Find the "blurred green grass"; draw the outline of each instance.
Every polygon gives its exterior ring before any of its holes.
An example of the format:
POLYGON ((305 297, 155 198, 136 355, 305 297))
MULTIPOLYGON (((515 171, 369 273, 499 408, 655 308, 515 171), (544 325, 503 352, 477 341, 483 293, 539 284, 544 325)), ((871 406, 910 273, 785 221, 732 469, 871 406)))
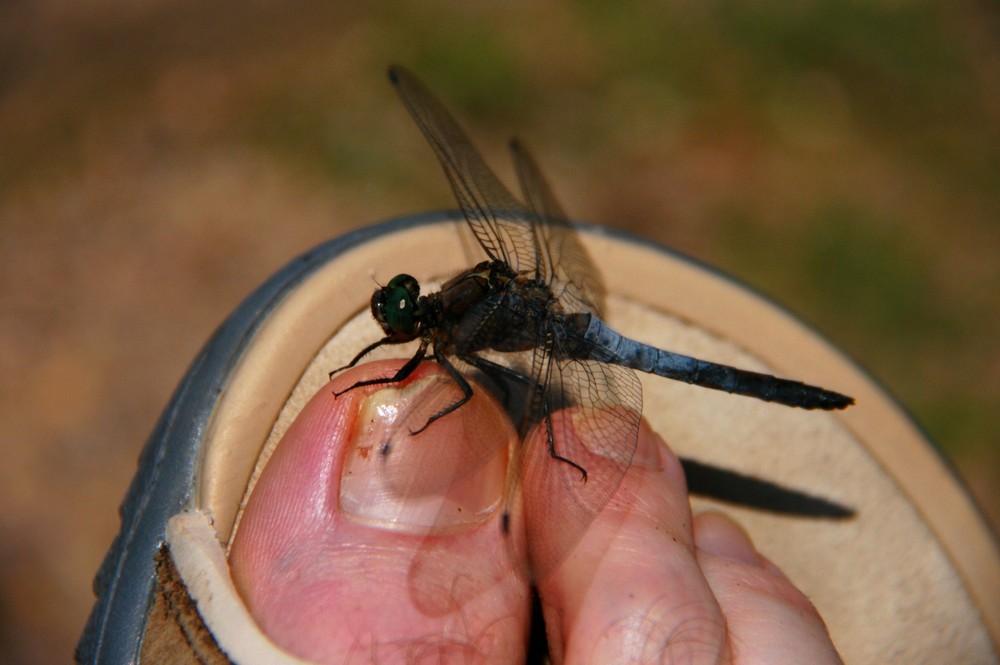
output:
POLYGON ((105 3, 9 3, 0 8, 0 363, 6 463, 0 472, 0 662, 45 663, 66 658, 90 608, 90 579, 117 526, 116 510, 142 443, 196 350, 237 302, 285 261, 327 238, 389 216, 454 205, 444 179, 385 81, 385 66, 396 61, 416 71, 453 110, 503 178, 508 175, 505 139, 516 133, 533 146, 570 214, 634 232, 716 264, 803 316, 885 385, 952 458, 995 523, 1000 523, 1000 306, 1000 16, 992 3, 806 1, 699 3, 512 2, 508 3, 402 2, 378 7, 302 0, 234 6, 181 0, 105 3))

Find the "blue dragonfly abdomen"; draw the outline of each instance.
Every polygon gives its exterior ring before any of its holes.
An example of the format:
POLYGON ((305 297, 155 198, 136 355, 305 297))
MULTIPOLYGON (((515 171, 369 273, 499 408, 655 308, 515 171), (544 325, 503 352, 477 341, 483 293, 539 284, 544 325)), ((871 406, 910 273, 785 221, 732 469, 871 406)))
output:
POLYGON ((620 365, 651 374, 700 386, 799 408, 830 410, 842 409, 854 403, 853 398, 825 389, 800 382, 724 365, 661 349, 633 340, 617 332, 596 316, 582 315, 589 319, 582 333, 584 344, 578 346, 581 357, 620 365))

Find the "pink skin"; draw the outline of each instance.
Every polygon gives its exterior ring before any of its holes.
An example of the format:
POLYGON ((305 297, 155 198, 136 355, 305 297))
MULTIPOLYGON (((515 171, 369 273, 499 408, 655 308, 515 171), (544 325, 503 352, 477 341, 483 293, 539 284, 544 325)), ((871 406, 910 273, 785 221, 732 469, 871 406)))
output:
MULTIPOLYGON (((358 389, 335 399, 328 385, 315 395, 280 442, 256 486, 233 542, 229 561, 236 584, 256 620, 273 641, 298 656, 324 663, 407 662, 515 663, 524 661, 530 605, 525 562, 510 559, 525 550, 523 533, 502 536, 495 511, 503 504, 504 454, 494 454, 514 434, 499 406, 480 389, 469 403, 412 440, 412 450, 384 457, 378 453, 384 434, 375 411, 362 408, 378 388, 358 389), (444 506, 396 506, 389 497, 443 494, 455 499, 444 506), (458 459, 453 469, 434 470, 441 459, 458 459), (387 470, 385 459, 399 460, 400 467, 387 470), (341 478, 362 476, 359 487, 341 478), (425 519, 441 526, 428 534, 425 519)), ((809 602, 774 565, 756 552, 743 530, 721 514, 709 513, 693 518, 679 461, 643 422, 634 462, 608 505, 584 533, 574 549, 538 582, 553 662, 840 663, 820 617, 809 602)), ((337 375, 331 386, 341 389, 361 379, 390 374, 400 361, 374 363, 337 375)), ((411 380, 442 381, 437 365, 424 363, 411 380)), ((544 519, 558 519, 560 504, 549 498, 544 519)), ((388 397, 417 404, 417 394, 388 397)), ((528 533, 537 534, 540 527, 529 516, 528 533)), ((545 485, 525 478, 525 491, 545 485)))

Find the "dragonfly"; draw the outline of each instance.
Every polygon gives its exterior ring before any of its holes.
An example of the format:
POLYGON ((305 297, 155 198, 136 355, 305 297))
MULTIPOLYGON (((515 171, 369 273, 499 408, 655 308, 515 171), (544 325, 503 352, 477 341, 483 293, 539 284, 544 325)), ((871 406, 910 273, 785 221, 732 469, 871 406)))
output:
MULTIPOLYGON (((551 538, 550 552, 536 555, 535 572, 553 567, 615 492, 635 452, 642 407, 642 389, 636 371, 800 409, 839 410, 854 404, 853 398, 834 391, 793 380, 724 365, 647 345, 618 333, 602 319, 606 290, 598 269, 554 195, 533 156, 517 138, 509 143, 524 201, 518 200, 500 181, 441 102, 409 70, 395 65, 389 69, 389 79, 441 164, 483 260, 445 282, 437 291, 422 295, 418 279, 401 273, 373 292, 370 309, 384 336, 362 349, 349 364, 329 374, 352 367, 379 347, 418 342, 417 350, 393 375, 359 381, 336 394, 367 386, 405 382, 425 359, 433 359, 451 379, 453 398, 420 422, 407 425, 409 435, 418 435, 465 405, 475 392, 465 373, 474 370, 500 387, 509 411, 518 414, 518 435, 523 439, 534 426, 542 426, 541 454, 523 456, 522 476, 531 464, 554 464, 559 473, 549 476, 547 491, 557 491, 568 497, 568 513, 556 522, 564 534, 551 538), (568 408, 578 414, 599 411, 601 417, 559 417, 568 408)), ((500 523, 509 530, 510 516, 505 510, 500 523)))

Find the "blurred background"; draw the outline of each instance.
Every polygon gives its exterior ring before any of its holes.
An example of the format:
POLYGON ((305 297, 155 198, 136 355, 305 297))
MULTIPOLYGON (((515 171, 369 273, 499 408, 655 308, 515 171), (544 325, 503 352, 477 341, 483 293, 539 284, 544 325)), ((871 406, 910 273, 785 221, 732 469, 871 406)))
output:
POLYGON ((386 81, 385 66, 396 61, 416 71, 459 118, 503 178, 512 181, 505 140, 516 133, 534 148, 570 215, 643 235, 712 263, 789 306, 885 384, 946 452, 996 527, 1000 522, 1000 20, 996 3, 955 0, 619 3, 538 1, 486 2, 396 2, 376 12, 359 3, 302 1, 230 3, 178 0, 64 2, 41 0, 0 4, 0 587, 0 662, 67 662, 93 602, 90 582, 119 524, 117 510, 145 439, 199 347, 242 298, 283 264, 321 241, 388 217, 455 205, 438 166, 386 81))

